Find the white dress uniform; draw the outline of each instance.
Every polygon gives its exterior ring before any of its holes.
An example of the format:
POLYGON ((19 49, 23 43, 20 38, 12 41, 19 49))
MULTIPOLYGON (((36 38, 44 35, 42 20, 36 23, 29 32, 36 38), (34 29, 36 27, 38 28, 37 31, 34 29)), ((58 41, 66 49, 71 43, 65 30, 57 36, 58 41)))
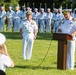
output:
MULTIPOLYGON (((67 45, 67 63, 66 61, 67 65, 66 63, 66 68, 71 69, 71 70, 74 69, 74 62, 75 48, 75 37, 73 37, 73 40, 69 41, 71 40, 68 40, 67 45)), ((71 16, 69 20, 64 19, 66 20, 63 20, 63 21, 59 27, 58 26, 57 33, 59 28, 60 29, 62 30, 62 33, 71 34, 76 30, 76 20, 75 22, 71 16)))
POLYGON ((12 10, 10 11, 8 11, 7 14, 8 26, 8 31, 12 29, 13 25, 13 21, 14 11, 12 10))
POLYGON ((6 14, 6 11, 0 11, 0 31, 3 31, 4 30, 4 26, 6 14))
POLYGON ((34 12, 32 16, 32 18, 37 24, 38 26, 38 20, 39 12, 34 12))
POLYGON ((40 33, 44 33, 45 29, 45 25, 46 13, 44 11, 43 13, 41 12, 38 17, 39 25, 40 25, 39 30, 40 33))
POLYGON ((14 22, 14 32, 15 32, 19 31, 19 27, 21 22, 21 11, 19 10, 20 11, 15 11, 13 18, 14 22))
POLYGON ((51 30, 51 22, 53 15, 51 12, 47 12, 46 15, 46 32, 50 32, 51 30))
POLYGON ((36 22, 32 20, 30 22, 27 20, 25 20, 21 23, 20 28, 21 29, 22 29, 23 43, 23 49, 22 47, 23 51, 23 54, 22 52, 23 58, 23 59, 27 60, 26 59, 30 60, 32 55, 32 51, 34 40, 34 31, 37 30, 38 30, 38 28, 36 22))

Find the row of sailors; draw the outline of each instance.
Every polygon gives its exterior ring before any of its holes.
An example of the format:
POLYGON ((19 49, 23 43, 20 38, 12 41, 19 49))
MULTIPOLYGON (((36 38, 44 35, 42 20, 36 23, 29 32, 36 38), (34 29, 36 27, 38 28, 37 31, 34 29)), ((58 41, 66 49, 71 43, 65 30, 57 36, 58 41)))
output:
MULTIPOLYGON (((32 12, 32 18, 34 20, 35 20, 39 28, 39 32, 42 33, 44 33, 46 30, 46 32, 50 32, 51 30, 51 24, 53 28, 53 32, 55 32, 57 27, 58 27, 58 26, 60 22, 64 17, 62 13, 62 10, 59 10, 55 9, 53 13, 52 13, 50 8, 48 8, 46 13, 45 13, 43 8, 42 7, 39 13, 37 8, 36 7, 33 13, 31 10, 31 9, 29 6, 26 12, 26 9, 23 5, 22 9, 21 11, 18 5, 15 9, 15 11, 13 11, 11 6, 10 6, 8 11, 7 12, 5 11, 3 6, 2 5, 0 12, 0 31, 4 31, 5 17, 6 17, 8 22, 7 29, 9 30, 13 28, 14 32, 19 31, 19 27, 22 21, 23 22, 25 19, 26 21, 26 13, 28 11, 32 12)), ((76 12, 75 12, 73 13, 72 14, 73 18, 75 15, 76 18, 76 12), (73 15, 74 13, 74 16, 73 15)))

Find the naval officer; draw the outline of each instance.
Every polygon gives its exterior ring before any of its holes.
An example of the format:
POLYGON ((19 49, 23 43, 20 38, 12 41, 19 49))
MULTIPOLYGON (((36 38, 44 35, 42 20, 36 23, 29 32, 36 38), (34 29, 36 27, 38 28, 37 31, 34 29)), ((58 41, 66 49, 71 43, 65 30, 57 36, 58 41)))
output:
POLYGON ((23 40, 22 45, 23 43, 23 49, 22 47, 23 50, 22 55, 24 60, 28 59, 29 61, 31 59, 33 46, 34 40, 34 38, 35 40, 37 35, 38 29, 36 22, 33 20, 32 19, 32 12, 28 11, 27 12, 26 14, 27 20, 22 21, 21 25, 20 26, 20 36, 21 36, 23 40))
POLYGON ((72 40, 68 40, 67 43, 67 57, 66 68, 72 70, 74 69, 74 65, 75 61, 74 62, 75 56, 74 57, 75 53, 75 42, 76 28, 76 19, 72 17, 71 16, 70 11, 66 10, 68 11, 64 11, 63 13, 65 18, 64 19, 61 23, 62 24, 58 27, 57 32, 59 33, 63 33, 70 34, 71 35, 73 39, 72 40))

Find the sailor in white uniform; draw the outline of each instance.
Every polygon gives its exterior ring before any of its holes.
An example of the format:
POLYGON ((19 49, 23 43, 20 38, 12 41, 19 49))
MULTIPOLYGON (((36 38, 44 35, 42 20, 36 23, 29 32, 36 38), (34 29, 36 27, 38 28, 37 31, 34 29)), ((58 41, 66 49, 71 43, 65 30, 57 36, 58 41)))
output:
POLYGON ((25 6, 22 6, 21 15, 21 21, 25 19, 26 19, 26 15, 25 15, 27 11, 26 10, 25 6))
POLYGON ((50 32, 51 30, 51 22, 53 15, 51 12, 51 9, 49 8, 47 9, 46 18, 46 32, 50 32))
POLYGON ((23 49, 22 55, 24 60, 28 60, 26 59, 30 60, 32 55, 32 51, 33 47, 34 39, 36 39, 37 34, 38 30, 38 27, 35 21, 33 20, 32 19, 32 12, 29 12, 29 10, 26 14, 27 20, 22 21, 21 25, 20 26, 20 36, 21 36, 23 40, 22 45, 23 43, 22 51, 23 49))
POLYGON ((54 9, 53 18, 52 18, 54 22, 53 28, 53 32, 56 32, 56 30, 59 24, 59 16, 58 9, 54 9))
POLYGON ((13 17, 14 23, 14 32, 18 32, 19 31, 19 27, 21 22, 21 14, 20 7, 18 6, 16 6, 16 10, 13 17))
POLYGON ((6 12, 4 6, 1 6, 0 15, 0 31, 4 31, 4 26, 5 22, 6 12))
POLYGON ((44 12, 44 8, 41 8, 41 11, 38 17, 38 21, 40 26, 39 27, 39 31, 40 33, 44 33, 45 31, 45 25, 46 13, 44 12))
POLYGON ((9 6, 9 10, 7 11, 7 15, 8 27, 7 26, 8 31, 12 30, 13 28, 13 21, 14 11, 13 11, 11 6, 9 6))
POLYGON ((34 9, 34 10, 32 19, 36 21, 35 22, 37 23, 38 26, 38 19, 39 13, 37 8, 34 9))

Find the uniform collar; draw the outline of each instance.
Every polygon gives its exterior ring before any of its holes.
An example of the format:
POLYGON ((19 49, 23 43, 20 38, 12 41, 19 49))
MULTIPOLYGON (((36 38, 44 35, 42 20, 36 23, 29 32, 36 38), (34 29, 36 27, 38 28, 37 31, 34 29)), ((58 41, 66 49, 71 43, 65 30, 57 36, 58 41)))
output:
POLYGON ((31 23, 32 21, 32 20, 29 22, 28 20, 25 20, 29 23, 31 23))

